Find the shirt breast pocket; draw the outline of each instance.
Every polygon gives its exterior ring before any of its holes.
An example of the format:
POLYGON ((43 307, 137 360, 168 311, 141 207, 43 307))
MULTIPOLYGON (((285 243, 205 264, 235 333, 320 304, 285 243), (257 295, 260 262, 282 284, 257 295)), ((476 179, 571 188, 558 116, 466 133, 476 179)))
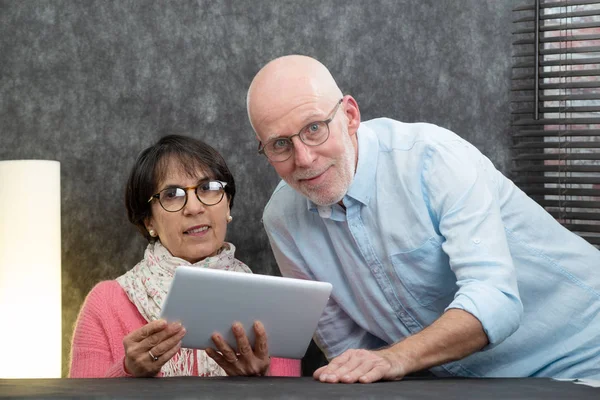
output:
POLYGON ((421 246, 408 252, 399 253, 391 255, 390 258, 396 274, 398 278, 418 304, 425 307, 445 297, 453 296, 457 289, 456 282, 456 277, 454 273, 450 268, 449 259, 442 249, 443 237, 435 236, 429 239, 421 246))

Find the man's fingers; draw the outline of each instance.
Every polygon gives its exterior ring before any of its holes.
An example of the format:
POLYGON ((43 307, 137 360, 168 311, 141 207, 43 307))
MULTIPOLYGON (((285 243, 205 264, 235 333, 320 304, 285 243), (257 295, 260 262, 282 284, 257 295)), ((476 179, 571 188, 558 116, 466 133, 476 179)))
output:
POLYGON ((349 370, 343 374, 339 374, 339 381, 343 383, 353 383, 358 382, 360 378, 371 372, 375 370, 380 371, 380 375, 378 381, 382 377, 384 372, 388 370, 374 359, 368 358, 359 360, 359 363, 355 365, 355 368, 349 370))
POLYGON ((381 380, 384 376, 386 372, 386 368, 384 368, 380 365, 377 365, 369 371, 365 373, 358 377, 358 382, 363 383, 370 383, 375 382, 381 380))
POLYGON ((333 383, 341 381, 347 383, 354 382, 362 375, 361 370, 365 370, 365 373, 370 367, 370 363, 361 357, 360 354, 353 353, 347 360, 346 362, 342 364, 335 370, 325 371, 322 375, 321 381, 333 383))
POLYGON ((314 375, 318 374, 319 375, 314 377, 322 382, 327 382, 334 383, 338 381, 338 377, 336 373, 339 368, 346 364, 351 357, 351 350, 345 352, 339 356, 334 358, 328 365, 323 367, 316 371, 314 375))
POLYGON ((393 366, 390 360, 383 354, 366 350, 358 350, 352 349, 345 352, 338 357, 333 359, 329 365, 317 369, 313 375, 314 378, 322 382, 331 383, 335 383, 339 382, 346 383, 352 383, 356 382, 367 383, 374 382, 383 379, 400 379, 401 377, 392 370, 393 366))
POLYGON ((314 371, 313 376, 314 379, 319 380, 320 376, 322 373, 327 367, 328 366, 323 366, 314 371))

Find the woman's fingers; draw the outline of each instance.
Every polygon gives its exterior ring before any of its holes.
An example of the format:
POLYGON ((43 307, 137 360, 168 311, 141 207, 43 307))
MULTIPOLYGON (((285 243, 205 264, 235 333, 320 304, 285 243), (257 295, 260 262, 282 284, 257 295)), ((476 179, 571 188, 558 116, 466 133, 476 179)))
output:
POLYGON ((212 358, 226 371, 228 375, 265 375, 269 369, 270 361, 268 350, 266 330, 262 324, 258 321, 253 324, 255 336, 255 343, 253 348, 245 332, 243 325, 236 321, 232 326, 232 331, 236 341, 237 351, 234 350, 224 339, 221 335, 217 333, 213 334, 212 338, 216 349, 206 348, 207 354, 212 358))
POLYGON ((216 349, 210 348, 205 349, 206 353, 210 357, 226 372, 228 376, 246 375, 246 373, 242 370, 243 366, 236 354, 220 335, 218 333, 214 333, 211 337, 215 345, 216 349))
POLYGON ((157 374, 164 363, 168 361, 179 349, 181 345, 180 342, 186 332, 179 322, 168 324, 163 320, 157 320, 149 323, 126 336, 123 341, 125 353, 125 366, 128 372, 135 376, 152 376, 157 374))
POLYGON ((158 367, 158 371, 160 371, 160 368, 174 356, 181 348, 181 341, 177 341, 174 346, 170 347, 167 351, 161 354, 160 356, 156 355, 159 359, 155 361, 152 361, 154 369, 158 367))
POLYGON ((253 326, 255 334, 254 355, 260 359, 264 359, 269 357, 268 342, 266 331, 263 324, 259 321, 256 321, 253 326))
POLYGON ((160 343, 176 335, 180 334, 183 329, 181 323, 177 322, 166 325, 161 331, 156 332, 140 341, 140 347, 150 349, 156 346, 160 343))
POLYGON ((209 357, 210 357, 225 371, 228 376, 242 375, 238 370, 235 364, 237 362, 232 363, 228 362, 224 357, 224 356, 212 348, 206 348, 205 351, 209 357))
POLYGON ((166 328, 168 324, 165 320, 160 319, 150 322, 142 327, 130 333, 125 337, 123 341, 127 341, 129 343, 138 343, 152 335, 161 331, 166 328))
POLYGON ((242 324, 236 321, 232 326, 232 330, 236 339, 237 347, 239 354, 243 357, 247 359, 251 359, 254 355, 253 349, 249 342, 242 324))
POLYGON ((161 357, 162 355, 167 353, 173 348, 180 344, 182 338, 184 337, 186 332, 185 328, 181 328, 180 330, 171 336, 160 342, 155 346, 149 349, 149 356, 151 352, 151 354, 156 357, 161 357))
POLYGON ((236 352, 231 348, 220 334, 216 333, 211 336, 211 337, 215 345, 217 352, 221 353, 222 357, 227 363, 232 364, 237 363, 238 359, 236 352))

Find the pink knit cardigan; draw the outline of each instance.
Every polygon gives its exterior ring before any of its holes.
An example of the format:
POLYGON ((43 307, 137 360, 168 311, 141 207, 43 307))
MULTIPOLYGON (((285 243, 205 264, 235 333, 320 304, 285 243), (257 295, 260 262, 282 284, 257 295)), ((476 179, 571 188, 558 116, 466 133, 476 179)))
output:
MULTIPOLYGON (((131 332, 141 327, 147 323, 117 281, 103 281, 96 285, 88 295, 79 314, 72 340, 71 355, 71 362, 69 376, 74 378, 123 377, 131 376, 124 370, 124 347, 122 342, 124 337, 131 332)), ((271 358, 270 375, 275 376, 300 376, 300 360, 271 358)), ((194 361, 194 375, 198 375, 197 363, 194 361)))

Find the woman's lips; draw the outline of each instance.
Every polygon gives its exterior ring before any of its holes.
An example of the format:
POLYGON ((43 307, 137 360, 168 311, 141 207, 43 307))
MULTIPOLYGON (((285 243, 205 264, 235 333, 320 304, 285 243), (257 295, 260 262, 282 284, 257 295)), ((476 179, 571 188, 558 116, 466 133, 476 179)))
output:
POLYGON ((210 227, 206 225, 201 225, 203 226, 196 226, 189 229, 183 233, 192 236, 204 236, 210 227))

